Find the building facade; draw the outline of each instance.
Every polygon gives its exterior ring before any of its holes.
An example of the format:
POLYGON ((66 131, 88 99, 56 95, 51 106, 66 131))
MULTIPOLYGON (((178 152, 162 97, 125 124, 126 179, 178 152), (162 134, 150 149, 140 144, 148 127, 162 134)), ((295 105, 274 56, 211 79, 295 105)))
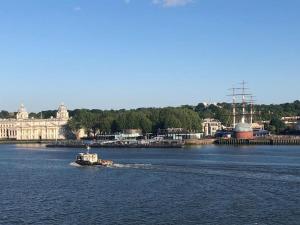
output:
POLYGON ((215 135, 217 131, 222 129, 222 125, 220 121, 216 119, 211 118, 207 118, 203 120, 202 125, 202 129, 205 137, 206 136, 215 136, 215 135))
POLYGON ((297 124, 300 119, 300 116, 293 116, 289 117, 282 117, 281 120, 287 125, 293 125, 297 124))
POLYGON ((64 127, 67 123, 69 119, 69 114, 67 109, 65 105, 61 104, 59 107, 55 118, 44 119, 40 119, 30 118, 29 117, 28 113, 23 105, 21 105, 18 111, 15 119, 0 119, 0 139, 26 140, 60 140, 65 139, 65 134, 66 132, 64 127))
POLYGON ((172 140, 182 140, 195 139, 199 139, 203 138, 203 133, 198 132, 194 132, 187 130, 183 128, 168 128, 166 129, 159 129, 158 131, 158 135, 161 137, 172 140))

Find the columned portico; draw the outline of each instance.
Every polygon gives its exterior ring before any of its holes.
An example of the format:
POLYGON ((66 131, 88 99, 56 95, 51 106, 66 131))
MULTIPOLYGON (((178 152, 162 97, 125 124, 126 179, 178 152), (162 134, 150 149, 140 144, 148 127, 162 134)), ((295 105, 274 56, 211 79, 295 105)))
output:
POLYGON ((26 110, 23 104, 22 104, 19 109, 15 119, 4 119, 0 120, 0 139, 5 139, 28 140, 50 140, 65 139, 64 126, 68 123, 69 115, 66 106, 63 104, 60 105, 57 113, 56 118, 43 119, 39 119, 29 118, 26 110))

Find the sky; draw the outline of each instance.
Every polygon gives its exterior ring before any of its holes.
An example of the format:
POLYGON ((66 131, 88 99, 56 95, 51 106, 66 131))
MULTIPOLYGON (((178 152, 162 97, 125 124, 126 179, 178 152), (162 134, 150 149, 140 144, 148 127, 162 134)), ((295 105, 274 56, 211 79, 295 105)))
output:
POLYGON ((21 103, 24 103, 28 111, 37 111, 56 108, 63 101, 69 109, 81 108, 116 109, 127 108, 177 106, 187 104, 195 105, 201 102, 213 102, 230 101, 228 89, 245 80, 252 92, 256 97, 257 103, 276 103, 291 102, 300 98, 299 92, 300 74, 300 0, 42 0, 0 0, 0 110, 16 111, 21 103))

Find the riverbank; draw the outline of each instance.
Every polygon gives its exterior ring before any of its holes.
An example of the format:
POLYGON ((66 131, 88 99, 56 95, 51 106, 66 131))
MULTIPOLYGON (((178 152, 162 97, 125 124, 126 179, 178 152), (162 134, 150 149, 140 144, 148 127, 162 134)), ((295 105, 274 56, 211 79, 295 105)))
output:
POLYGON ((189 139, 185 140, 185 145, 189 146, 198 145, 209 145, 216 144, 214 143, 218 140, 213 138, 212 138, 210 139, 189 139))
POLYGON ((125 141, 95 141, 91 142, 83 141, 60 141, 51 143, 46 145, 46 147, 57 147, 84 148, 88 146, 92 148, 180 148, 184 147, 184 141, 174 140, 150 141, 145 140, 139 141, 128 141, 123 140, 125 141))
POLYGON ((45 140, 7 140, 0 140, 0 145, 3 144, 44 144, 48 147, 59 147, 80 148, 84 148, 88 145, 93 148, 107 147, 108 148, 122 148, 126 147, 131 148, 181 148, 185 146, 208 145, 214 144, 217 139, 191 139, 186 141, 172 140, 168 140, 157 142, 125 142, 127 141, 121 142, 96 142, 77 140, 65 140, 61 141, 45 140))
POLYGON ((222 138, 217 139, 213 138, 209 139, 189 139, 184 141, 178 140, 171 140, 153 141, 149 140, 133 141, 94 141, 72 140, 62 140, 58 141, 48 140, 0 140, 0 145, 3 144, 44 144, 48 147, 59 147, 82 148, 86 148, 87 145, 93 148, 158 148, 181 148, 185 146, 210 145, 270 145, 300 145, 300 136, 270 136, 263 138, 257 138, 249 140, 248 139, 222 138))
POLYGON ((300 145, 300 136, 273 136, 264 138, 246 139, 238 139, 234 138, 224 139, 221 138, 216 140, 215 144, 220 145, 300 145))
POLYGON ((49 144, 53 142, 53 140, 0 140, 0 145, 3 144, 49 144))

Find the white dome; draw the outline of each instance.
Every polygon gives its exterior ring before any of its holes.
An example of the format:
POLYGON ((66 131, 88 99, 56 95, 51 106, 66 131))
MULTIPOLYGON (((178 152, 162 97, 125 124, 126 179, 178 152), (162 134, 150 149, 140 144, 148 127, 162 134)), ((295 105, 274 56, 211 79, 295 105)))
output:
POLYGON ((18 108, 17 119, 28 119, 28 114, 24 105, 22 103, 19 109, 18 108))
POLYGON ((21 104, 18 110, 19 113, 26 112, 26 108, 25 108, 24 104, 21 104))
POLYGON ((246 132, 253 131, 253 129, 252 129, 250 124, 246 123, 238 123, 235 128, 234 131, 237 132, 246 132))
POLYGON ((60 111, 67 111, 67 107, 63 104, 65 103, 63 103, 59 106, 58 111, 62 112, 60 111))
POLYGON ((56 117, 57 119, 61 119, 65 120, 69 119, 69 114, 66 106, 62 103, 59 107, 57 112, 56 117))

